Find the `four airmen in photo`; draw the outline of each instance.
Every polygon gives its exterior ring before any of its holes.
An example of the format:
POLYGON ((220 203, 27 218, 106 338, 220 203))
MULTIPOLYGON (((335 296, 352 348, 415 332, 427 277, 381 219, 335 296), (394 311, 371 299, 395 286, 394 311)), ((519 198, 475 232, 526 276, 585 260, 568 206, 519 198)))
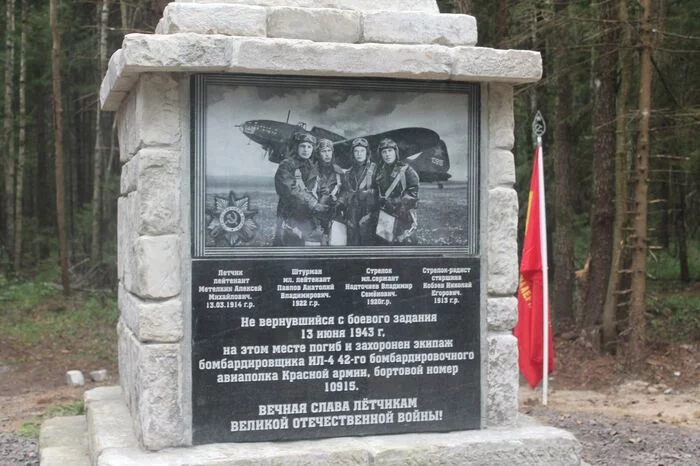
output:
POLYGON ((275 176, 275 188, 279 197, 274 246, 309 246, 346 245, 350 246, 407 245, 416 243, 419 178, 415 170, 400 159, 399 148, 395 141, 384 138, 374 150, 379 157, 375 163, 368 141, 364 138, 354 139, 351 144, 352 166, 345 170, 335 163, 333 141, 318 138, 306 132, 298 132, 293 137, 286 157, 280 163, 275 176))

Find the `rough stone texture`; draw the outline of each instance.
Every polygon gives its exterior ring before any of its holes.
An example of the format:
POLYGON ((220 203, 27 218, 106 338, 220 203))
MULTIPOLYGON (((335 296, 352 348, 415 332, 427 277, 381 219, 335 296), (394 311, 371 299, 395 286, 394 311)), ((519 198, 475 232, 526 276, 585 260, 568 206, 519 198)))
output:
POLYGON ((363 42, 415 44, 466 45, 472 46, 476 44, 477 38, 477 28, 475 18, 467 15, 449 14, 428 14, 421 12, 399 12, 378 11, 363 13, 363 42))
POLYGON ((489 298, 487 301, 487 321, 489 330, 502 331, 511 331, 515 326, 517 322, 517 299, 514 297, 504 297, 502 298, 489 298))
POLYGON ((488 113, 489 123, 489 143, 491 150, 495 149, 512 150, 514 143, 513 86, 506 84, 494 83, 489 85, 488 113))
POLYGON ((180 446, 186 444, 182 400, 180 389, 182 377, 182 366, 179 345, 152 344, 142 346, 139 352, 139 363, 136 383, 138 388, 139 398, 137 430, 137 435, 144 447, 150 450, 158 450, 173 446, 180 446))
POLYGON ((177 147, 181 137, 180 122, 179 95, 177 82, 166 74, 143 74, 125 102, 118 118, 118 124, 121 162, 126 162, 141 149, 145 147, 177 147))
POLYGON ((113 427, 121 425, 131 425, 131 417, 127 408, 123 402, 120 387, 101 387, 99 391, 91 390, 85 393, 85 404, 88 432, 88 445, 91 459, 97 458, 105 449, 118 448, 137 448, 138 444, 132 430, 113 427))
POLYGON ((119 286, 118 299, 121 316, 125 324, 134 334, 137 339, 142 342, 169 343, 174 343, 182 341, 184 321, 182 301, 178 298, 162 301, 151 302, 142 300, 125 290, 123 286, 119 286))
POLYGON ((512 334, 489 334, 487 341, 488 345, 487 380, 487 422, 489 427, 504 426, 515 426, 518 418, 518 396, 519 378, 517 362, 518 355, 517 340, 512 334))
POLYGON ((418 11, 436 13, 440 11, 435 0, 381 0, 380 4, 376 0, 174 0, 176 2, 206 4, 207 3, 238 4, 243 4, 265 6, 287 6, 307 8, 334 8, 356 10, 376 10, 379 4, 382 10, 399 11, 418 11))
POLYGON ((501 296, 514 294, 517 288, 518 272, 517 238, 518 200, 516 191, 508 188, 496 188, 489 191, 488 228, 488 275, 487 288, 489 295, 501 296))
POLYGON ((180 270, 181 266, 180 255, 180 240, 178 235, 167 235, 154 237, 146 236, 136 239, 133 252, 133 258, 134 266, 132 277, 126 267, 124 285, 127 290, 142 298, 149 299, 161 299, 173 297, 179 294, 181 290, 181 283, 180 270))
POLYGON ((75 387, 82 386, 85 384, 85 380, 84 376, 82 372, 78 370, 70 370, 66 372, 66 382, 68 386, 75 387))
POLYGON ((119 321, 117 327, 118 341, 119 371, 120 385, 124 391, 124 400, 126 405, 130 412, 133 419, 137 419, 136 412, 138 405, 138 396, 136 384, 136 378, 139 349, 141 345, 136 339, 134 335, 126 325, 122 317, 119 321))
POLYGON ((39 442, 40 446, 40 465, 45 466, 90 466, 87 443, 87 422, 85 416, 67 416, 52 418, 42 422, 39 442))
POLYGON ((519 50, 506 50, 486 49, 474 47, 454 47, 455 57, 452 71, 453 79, 459 80, 477 74, 485 81, 522 83, 536 81, 542 77, 542 60, 539 52, 519 50), (485 50, 490 50, 486 54, 485 50))
POLYGON ((108 68, 105 76, 103 80, 103 84, 100 89, 100 97, 101 101, 109 101, 111 106, 116 110, 119 104, 138 80, 139 74, 130 72, 124 70, 124 63, 121 48, 110 56, 108 68), (108 87, 104 86, 104 83, 109 83, 108 87))
MULTIPOLYGON (((502 81, 516 83, 532 82, 540 79, 542 66, 540 54, 536 52, 513 50, 506 51, 476 47, 450 47, 439 45, 382 44, 374 43, 357 44, 318 42, 295 39, 277 39, 179 33, 167 35, 130 34, 125 37, 121 54, 112 61, 113 65, 102 84, 101 96, 104 110, 115 110, 118 105, 110 90, 124 87, 122 75, 131 83, 134 74, 156 71, 167 72, 212 72, 338 76, 405 78, 436 80, 477 81, 502 81)), ((141 140, 140 133, 126 133, 122 122, 119 133, 132 137, 125 144, 128 151, 122 156, 123 162, 150 139, 141 140)), ((136 104, 130 95, 122 112, 128 114, 136 104)), ((510 151, 511 147, 496 146, 510 151)), ((159 128, 149 128, 157 134, 159 128)))
POLYGON ((448 79, 451 60, 450 50, 445 47, 430 45, 421 45, 411 46, 388 44, 347 44, 315 43, 306 41, 277 39, 261 40, 250 39, 240 43, 237 54, 234 58, 231 71, 289 73, 302 75, 398 77, 420 79, 448 79))
POLYGON ((131 415, 136 431, 135 435, 146 449, 157 450, 173 446, 181 446, 186 444, 183 410, 184 395, 181 390, 183 373, 180 344, 147 344, 139 342, 129 328, 120 320, 118 332, 120 383, 124 390, 124 403, 131 415))
POLYGON ((267 11, 264 7, 235 4, 227 4, 194 5, 179 3, 171 3, 165 8, 162 21, 159 25, 157 33, 170 34, 181 32, 196 32, 206 34, 218 34, 240 36, 266 36, 267 11))
POLYGON ((180 33, 168 35, 130 34, 125 36, 122 46, 122 59, 125 70, 144 71, 182 71, 185 64, 193 71, 222 72, 229 68, 231 59, 239 42, 254 39, 242 37, 232 37, 221 35, 208 35, 188 33, 180 33))
POLYGON ((138 154, 132 157, 127 163, 123 164, 121 168, 120 187, 120 192, 124 197, 137 189, 138 171, 138 154))
POLYGON ((361 18, 359 13, 347 10, 315 8, 271 8, 268 13, 267 36, 273 38, 304 39, 319 42, 355 43, 360 41, 361 35, 361 18))
POLYGON ((136 232, 140 235, 160 235, 177 233, 179 229, 180 211, 180 153, 159 149, 142 149, 137 155, 138 160, 137 169, 137 187, 136 196, 138 207, 137 217, 131 217, 132 221, 137 223, 136 232))
POLYGON ((489 154, 489 188, 502 187, 511 188, 515 183, 516 179, 514 157, 511 151, 496 149, 489 154))
POLYGON ((107 379, 107 370, 105 369, 99 369, 101 370, 97 370, 89 372, 89 375, 92 381, 97 382, 101 382, 107 379))
POLYGON ((137 206, 138 197, 136 192, 132 192, 126 197, 120 197, 118 201, 118 270, 119 278, 127 289, 132 290, 136 287, 136 261, 134 247, 138 238, 135 228, 137 223, 133 220, 138 211, 137 206))

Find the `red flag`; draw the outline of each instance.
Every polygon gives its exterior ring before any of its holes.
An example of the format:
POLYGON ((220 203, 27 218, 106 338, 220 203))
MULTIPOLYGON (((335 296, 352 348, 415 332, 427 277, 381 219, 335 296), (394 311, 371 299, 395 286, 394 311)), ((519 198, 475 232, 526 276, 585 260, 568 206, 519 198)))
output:
MULTIPOLYGON (((513 334, 518 338, 519 360, 520 370, 532 388, 536 387, 543 378, 544 344, 544 317, 546 296, 543 269, 543 263, 546 270, 546 239, 543 177, 542 172, 542 147, 538 145, 535 156, 529 195, 523 250, 521 261, 518 291, 518 321, 513 334)), ((554 366, 552 331, 548 331, 548 372, 552 373, 554 366)))

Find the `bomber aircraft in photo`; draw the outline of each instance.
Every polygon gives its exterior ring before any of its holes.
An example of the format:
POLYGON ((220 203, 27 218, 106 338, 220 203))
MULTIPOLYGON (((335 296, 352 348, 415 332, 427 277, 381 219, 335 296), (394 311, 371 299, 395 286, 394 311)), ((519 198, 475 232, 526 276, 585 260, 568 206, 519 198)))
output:
POLYGON ((450 163, 446 145, 436 132, 426 128, 414 127, 402 128, 371 135, 359 135, 352 138, 347 138, 328 130, 315 126, 308 130, 305 123, 292 124, 273 120, 251 120, 237 126, 249 139, 262 146, 270 162, 278 163, 286 156, 289 142, 296 132, 305 131, 318 138, 323 138, 333 141, 335 161, 339 166, 346 169, 350 167, 352 162, 351 143, 355 137, 363 137, 368 141, 374 161, 380 160, 376 150, 381 139, 388 138, 396 142, 399 148, 399 157, 414 168, 418 174, 421 182, 436 182, 440 184, 452 177, 449 173, 450 163))

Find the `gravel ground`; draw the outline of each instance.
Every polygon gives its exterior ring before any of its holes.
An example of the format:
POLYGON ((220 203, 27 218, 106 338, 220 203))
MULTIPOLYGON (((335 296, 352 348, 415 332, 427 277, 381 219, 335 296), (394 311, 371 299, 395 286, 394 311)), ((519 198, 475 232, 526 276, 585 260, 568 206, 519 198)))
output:
POLYGON ((11 433, 0 433, 0 466, 38 466, 40 463, 38 449, 38 442, 34 440, 11 433))
POLYGON ((573 433, 583 446, 583 460, 594 466, 641 466, 700 465, 700 429, 685 428, 628 417, 615 417, 589 413, 561 413, 541 407, 531 409, 528 414, 535 417, 545 424, 565 429, 573 433))

